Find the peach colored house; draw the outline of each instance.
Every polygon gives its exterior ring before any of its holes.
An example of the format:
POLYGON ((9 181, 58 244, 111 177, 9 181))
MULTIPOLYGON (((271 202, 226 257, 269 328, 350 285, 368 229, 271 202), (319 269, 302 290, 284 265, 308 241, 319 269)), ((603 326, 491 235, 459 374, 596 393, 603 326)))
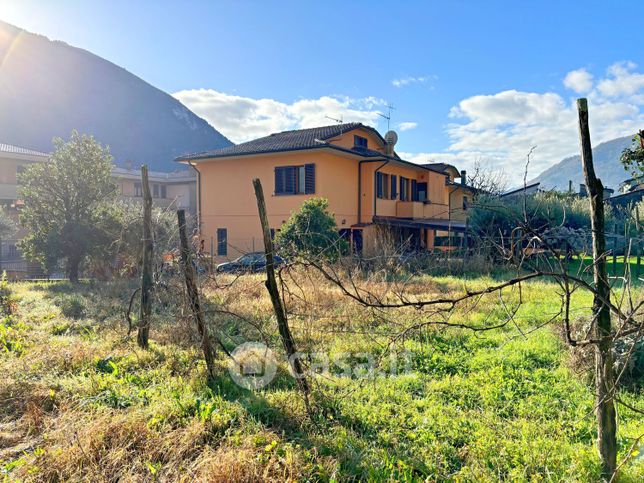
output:
POLYGON ((455 184, 451 174, 430 166, 423 166, 403 160, 375 129, 358 123, 348 123, 315 128, 283 132, 218 150, 181 156, 176 161, 190 165, 198 171, 197 198, 198 216, 205 248, 221 259, 235 257, 240 254, 264 249, 252 183, 252 178, 260 178, 264 189, 270 227, 276 232, 305 199, 312 197, 327 198, 339 232, 350 241, 355 252, 376 252, 379 234, 386 232, 395 240, 411 249, 432 250, 437 237, 462 233, 465 228, 462 198, 452 206, 451 195, 455 184))

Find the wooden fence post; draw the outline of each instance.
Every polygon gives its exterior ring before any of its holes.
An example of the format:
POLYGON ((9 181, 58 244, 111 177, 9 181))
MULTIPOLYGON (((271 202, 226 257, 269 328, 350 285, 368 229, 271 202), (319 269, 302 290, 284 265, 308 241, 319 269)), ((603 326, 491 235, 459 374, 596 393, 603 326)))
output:
POLYGON ((181 249, 181 258, 184 270, 186 288, 191 310, 194 318, 197 324, 198 332, 201 338, 201 344, 207 368, 209 378, 214 378, 215 374, 215 357, 216 353, 211 341, 203 309, 201 305, 196 282, 196 274, 192 262, 192 258, 187 233, 185 214, 184 210, 177 210, 181 249))
POLYGON ((593 304, 593 314, 596 321, 595 338, 599 340, 596 346, 595 364, 596 368, 596 404, 598 439, 598 446, 602 469, 602 476, 606 481, 611 480, 616 470, 617 447, 616 432, 616 413, 614 403, 615 377, 612 350, 613 345, 610 309, 604 301, 610 300, 610 290, 606 267, 606 246, 603 184, 595 175, 588 120, 588 107, 586 98, 577 99, 583 172, 590 202, 593 249, 594 285, 596 291, 593 304))
POLYGON ((152 267, 153 259, 153 240, 151 214, 152 208, 152 198, 149 186, 148 177, 148 169, 147 165, 141 165, 141 176, 143 200, 143 243, 142 262, 140 314, 137 335, 137 342, 140 347, 144 348, 148 348, 149 344, 149 332, 151 320, 152 300, 151 295, 153 283, 153 271, 152 267))
POLYGON ((262 228, 266 260, 266 271, 267 275, 266 286, 269 293, 277 320, 278 328, 285 352, 289 359, 289 362, 297 380, 298 385, 306 396, 309 392, 309 388, 300 359, 296 357, 297 351, 294 339, 291 333, 286 314, 279 291, 275 275, 274 264, 274 249, 267 215, 265 201, 261 181, 256 178, 252 180, 257 201, 259 216, 262 228))

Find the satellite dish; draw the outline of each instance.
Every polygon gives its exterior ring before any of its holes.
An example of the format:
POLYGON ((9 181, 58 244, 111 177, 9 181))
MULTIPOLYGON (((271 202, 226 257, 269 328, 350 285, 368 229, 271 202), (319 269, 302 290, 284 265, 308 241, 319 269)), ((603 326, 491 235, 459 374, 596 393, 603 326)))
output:
POLYGON ((392 147, 396 144, 398 140, 398 136, 396 132, 392 130, 389 130, 385 135, 385 140, 387 144, 388 145, 392 147))

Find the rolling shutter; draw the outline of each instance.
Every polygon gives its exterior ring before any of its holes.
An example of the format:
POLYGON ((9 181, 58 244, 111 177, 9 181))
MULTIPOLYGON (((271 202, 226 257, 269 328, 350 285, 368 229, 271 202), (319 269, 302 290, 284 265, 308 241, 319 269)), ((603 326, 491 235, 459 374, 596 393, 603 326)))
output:
POLYGON ((315 194, 315 164, 305 164, 305 194, 315 194))

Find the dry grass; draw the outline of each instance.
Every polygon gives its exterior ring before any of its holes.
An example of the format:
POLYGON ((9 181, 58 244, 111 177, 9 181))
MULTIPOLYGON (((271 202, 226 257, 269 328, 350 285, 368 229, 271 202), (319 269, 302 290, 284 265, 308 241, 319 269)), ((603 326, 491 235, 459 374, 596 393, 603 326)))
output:
MULTIPOLYGON (((255 394, 235 386, 227 374, 225 356, 218 361, 220 377, 208 384, 191 321, 177 302, 180 291, 160 294, 152 330, 150 351, 140 350, 128 335, 122 312, 133 287, 124 281, 73 287, 66 284, 16 284, 11 287, 18 300, 14 317, 8 323, 21 348, 0 353, 0 467, 8 480, 47 481, 280 481, 365 479, 380 480, 447 479, 465 481, 500 479, 565 479, 590 477, 598 470, 592 439, 593 420, 584 415, 592 405, 592 392, 565 368, 566 353, 548 329, 525 341, 512 326, 489 335, 430 327, 410 333, 399 345, 414 353, 414 373, 381 380, 319 380, 314 401, 318 416, 311 421, 283 362, 274 385, 255 394)), ((291 310, 291 323, 300 347, 314 351, 385 354, 391 336, 418 322, 419 311, 407 309, 390 313, 364 308, 349 300, 318 274, 293 272, 286 299, 291 310)), ((241 317, 210 311, 209 317, 229 347, 265 336, 277 352, 280 345, 261 276, 244 276, 225 289, 212 283, 204 289, 211 309, 224 309, 241 317)), ((397 278, 380 274, 364 282, 364 288, 380 296, 403 285, 410 297, 427 298, 460 293, 465 283, 472 289, 491 283, 491 279, 397 278)), ((537 283, 524 293, 524 307, 517 313, 516 322, 528 329, 553 310, 551 286, 537 283)), ((457 311, 452 320, 485 325, 505 316, 496 296, 488 296, 457 311)), ((622 414, 622 434, 630 437, 643 427, 632 415, 622 414)), ((627 476, 635 480, 644 470, 629 466, 627 476)), ((506 304, 517 302, 518 294, 507 291, 506 304)), ((583 296, 574 301, 579 311, 589 302, 583 296)), ((234 280, 228 276, 219 280, 220 285, 234 280)), ((638 402, 642 397, 625 395, 638 402)))

